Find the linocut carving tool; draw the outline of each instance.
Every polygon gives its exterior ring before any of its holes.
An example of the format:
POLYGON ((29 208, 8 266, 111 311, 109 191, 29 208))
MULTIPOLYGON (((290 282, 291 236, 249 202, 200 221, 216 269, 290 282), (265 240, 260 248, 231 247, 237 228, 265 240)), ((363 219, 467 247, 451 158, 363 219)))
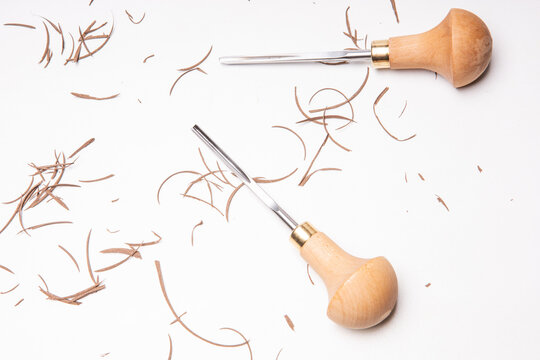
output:
POLYGON ((398 287, 396 275, 392 266, 384 257, 377 257, 369 259, 355 257, 347 253, 323 233, 315 229, 310 223, 306 222, 299 224, 282 208, 206 134, 196 125, 191 129, 233 173, 269 208, 292 230, 290 238, 299 249, 301 255, 321 277, 326 285, 329 297, 329 304, 327 310, 328 317, 335 322, 348 328, 361 329, 368 328, 379 323, 389 315, 396 304, 398 287))
POLYGON ((483 21, 476 15, 468 11, 460 9, 451 9, 445 19, 434 28, 426 32, 414 35, 393 37, 387 40, 380 40, 372 41, 370 49, 349 50, 263 56, 246 56, 220 57, 221 64, 263 64, 307 62, 338 62, 371 59, 374 68, 407 69, 426 69, 436 72, 444 77, 457 88, 470 84, 482 74, 490 62, 492 50, 492 40, 489 30, 483 21))

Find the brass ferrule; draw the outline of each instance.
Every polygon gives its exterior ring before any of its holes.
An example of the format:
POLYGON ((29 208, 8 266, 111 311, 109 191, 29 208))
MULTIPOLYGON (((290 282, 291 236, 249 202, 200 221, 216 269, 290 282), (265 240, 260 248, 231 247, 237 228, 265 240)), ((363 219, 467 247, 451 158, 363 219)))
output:
POLYGON ((371 44, 371 53, 372 63, 375 68, 390 68, 389 53, 389 40, 374 40, 371 44))
POLYGON ((293 243, 300 249, 314 234, 318 232, 309 222, 304 222, 296 227, 294 231, 291 234, 290 238, 293 243))

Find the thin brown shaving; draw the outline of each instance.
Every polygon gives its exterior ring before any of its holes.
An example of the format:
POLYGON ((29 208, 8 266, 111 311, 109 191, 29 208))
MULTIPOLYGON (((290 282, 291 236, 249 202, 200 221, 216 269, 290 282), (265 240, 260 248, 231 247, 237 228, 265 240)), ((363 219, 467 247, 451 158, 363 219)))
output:
POLYGON ((2 269, 12 274, 14 274, 14 272, 8 268, 2 265, 0 265, 0 269, 2 269))
POLYGON ((152 54, 148 56, 143 60, 143 63, 147 63, 145 62, 150 58, 154 57, 156 55, 152 54))
POLYGON ((168 360, 171 360, 172 359, 172 355, 173 349, 172 340, 170 334, 168 334, 169 342, 169 351, 168 360))
POLYGON ((478 165, 477 164, 477 168, 480 173, 484 170, 478 165))
POLYGON ((427 288, 431 286, 431 283, 426 283, 428 284, 425 284, 426 289, 427 288))
POLYGON ((77 62, 79 61, 82 48, 82 44, 83 43, 79 42, 77 49, 75 52, 74 57, 74 59, 69 59, 69 60, 77 62))
POLYGON ((111 200, 112 203, 114 203, 118 201, 120 199, 118 198, 111 200))
POLYGON ((309 272, 310 267, 308 263, 307 265, 307 274, 310 281, 312 285, 315 285, 310 274, 310 270, 309 272))
POLYGON ((178 81, 185 75, 193 71, 197 70, 201 71, 197 68, 192 68, 194 69, 190 69, 181 74, 174 82, 172 86, 171 85, 170 94, 169 93, 170 97, 174 88, 178 81))
POLYGON ((399 116, 397 117, 400 118, 401 118, 406 108, 408 103, 406 99, 405 104, 399 116))
POLYGON ((76 260, 70 252, 60 245, 57 246, 62 250, 68 255, 75 265, 76 266, 78 271, 80 272, 80 269, 78 264, 76 260))
POLYGON ((162 239, 162 237, 155 232, 154 231, 150 231, 158 238, 158 240, 152 243, 147 243, 150 244, 159 243, 162 239))
POLYGON ((62 41, 61 54, 62 55, 65 49, 65 40, 63 32, 61 27, 59 23, 58 25, 58 29, 59 28, 62 41))
POLYGON ((369 67, 367 67, 366 74, 364 80, 361 85, 353 95, 349 98, 348 99, 345 95, 346 100, 342 102, 325 108, 321 108, 312 110, 309 110, 310 113, 323 112, 321 111, 335 109, 340 107, 348 103, 350 104, 350 102, 358 96, 365 86, 368 80, 369 76, 369 67))
POLYGON ((244 184, 245 183, 242 183, 236 187, 231 193, 227 201, 225 213, 225 216, 228 223, 229 220, 229 213, 230 207, 232 200, 236 194, 244 184))
MULTIPOLYGON (((323 119, 323 116, 318 116, 314 117, 309 117, 305 119, 296 122, 297 124, 311 122, 321 125, 323 125, 322 121, 318 121, 323 119)), ((326 119, 335 119, 346 120, 349 122, 347 123, 355 122, 357 122, 352 119, 341 115, 328 115, 327 114, 326 119)))
POLYGON ((237 347, 242 346, 247 344, 247 341, 239 344, 233 344, 231 345, 227 344, 223 344, 217 343, 202 337, 193 331, 188 327, 186 325, 182 320, 177 314, 172 305, 170 301, 166 291, 162 274, 160 262, 156 259, 155 264, 161 289, 166 302, 168 306, 175 318, 178 323, 191 334, 197 338, 212 345, 223 347, 237 347))
POLYGON ((332 62, 319 61, 319 63, 326 65, 342 65, 350 63, 348 61, 344 61, 332 62))
POLYGON ((82 150, 91 144, 95 141, 95 138, 92 138, 88 140, 83 144, 68 157, 68 159, 70 159, 72 158, 82 150))
POLYGON ((406 184, 407 183, 408 183, 407 177, 407 173, 405 172, 404 176, 406 184))
POLYGON ((86 37, 85 35, 85 40, 104 39, 105 39, 109 36, 107 35, 87 35, 86 37))
POLYGON ((126 9, 125 11, 130 21, 134 24, 140 24, 142 22, 145 17, 145 13, 144 12, 142 18, 138 21, 134 21, 133 17, 126 9))
POLYGON ((34 230, 43 227, 52 225, 63 224, 72 224, 72 222, 70 221, 57 221, 53 222, 50 222, 32 226, 19 231, 19 233, 21 233, 26 230, 34 230))
POLYGON ((1 295, 7 294, 15 290, 20 284, 16 284, 15 286, 8 290, 3 292, 0 292, 0 296, 1 295))
POLYGON ((298 133, 287 127, 278 125, 275 125, 271 127, 274 128, 279 128, 284 129, 294 134, 300 141, 303 147, 304 156, 304 160, 306 160, 307 152, 305 143, 298 133))
POLYGON ((111 230, 107 228, 106 231, 113 234, 116 233, 118 233, 120 230, 111 231, 111 230))
POLYGON ((107 100, 116 98, 119 94, 119 93, 110 96, 104 97, 97 97, 85 94, 73 92, 71 92, 72 95, 79 98, 93 100, 107 100))
POLYGON ((250 356, 250 360, 253 360, 253 355, 251 347, 249 343, 249 341, 242 333, 237 330, 232 328, 225 327, 220 329, 221 330, 229 330, 234 332, 241 336, 243 340, 244 340, 249 352, 250 356))
POLYGON ((350 11, 350 6, 346 9, 345 18, 346 22, 347 32, 344 32, 345 35, 350 38, 353 43, 356 47, 357 49, 359 48, 358 43, 357 33, 355 29, 354 36, 351 29, 348 13, 349 9, 350 11))
POLYGON ((304 186, 308 179, 307 178, 308 175, 315 161, 319 155, 322 149, 326 143, 329 137, 327 134, 324 140, 318 150, 311 162, 303 177, 298 185, 300 186, 304 186))
POLYGON ((50 36, 48 28, 44 21, 42 22, 45 28, 46 32, 46 44, 44 52, 41 59, 40 59, 39 63, 42 63, 45 59, 47 55, 49 52, 50 36))
POLYGON ((48 286, 43 277, 39 274, 38 275, 39 279, 40 278, 44 285, 47 291, 49 290, 48 286))
POLYGON ((295 102, 298 109, 303 116, 307 119, 311 118, 310 117, 302 108, 299 102, 298 96, 297 93, 297 87, 295 86, 294 90, 295 102))
POLYGON ((191 243, 193 247, 194 245, 194 232, 196 228, 202 225, 203 225, 203 221, 201 220, 200 222, 193 227, 191 234, 191 243))
POLYGON ((69 33, 70 36, 72 41, 72 45, 71 52, 69 56, 66 60, 64 64, 64 65, 68 65, 67 64, 70 60, 71 58, 72 60, 73 53, 75 49, 75 44, 74 39, 71 33, 69 33))
POLYGON ((378 96, 373 104, 373 111, 376 118, 380 125, 387 134, 391 137, 397 141, 401 141, 400 142, 409 140, 415 137, 417 135, 416 134, 404 139, 400 139, 395 136, 392 134, 385 128, 376 112, 376 106, 380 100, 389 89, 389 87, 386 87, 378 96))
MULTIPOLYGON (((101 249, 100 253, 107 254, 118 254, 129 255, 137 258, 142 259, 140 252, 135 253, 133 252, 134 248, 129 249, 125 248, 110 248, 102 250, 101 249)), ((135 244, 140 247, 141 244, 135 244)))
POLYGON ((294 174, 298 169, 299 168, 295 168, 293 171, 286 175, 282 177, 274 179, 266 179, 262 177, 255 177, 254 179, 256 183, 273 183, 282 181, 288 178, 294 174))
POLYGON ((449 212, 450 211, 448 207, 445 202, 440 196, 436 195, 438 202, 442 204, 446 209, 449 212))
POLYGON ((399 25, 399 18, 398 13, 396 7, 395 0, 390 0, 391 2, 392 8, 394 12, 396 19, 396 20, 399 25))
POLYGON ((37 29, 34 26, 20 23, 5 23, 4 26, 12 26, 23 27, 33 29, 37 29))
POLYGON ((86 254, 87 268, 91 279, 94 284, 97 285, 98 283, 95 278, 92 270, 90 261, 89 252, 89 244, 92 230, 90 230, 88 236, 87 235, 86 250, 86 254))
POLYGON ((418 173, 419 178, 423 181, 425 181, 425 179, 421 173, 418 173))
POLYGON ((323 126, 326 133, 329 138, 339 147, 348 152, 352 151, 346 147, 335 140, 330 133, 327 127, 326 118, 326 110, 323 114, 323 126))
POLYGON ((110 174, 108 175, 97 179, 87 180, 79 180, 79 182, 86 183, 98 182, 101 181, 109 179, 115 176, 113 175, 115 174, 110 174))
MULTIPOLYGON (((18 218, 22 229, 26 234, 30 236, 25 227, 23 223, 22 215, 24 208, 28 201, 29 201, 36 191, 41 183, 40 181, 40 183, 32 188, 20 201, 18 207, 15 212, 16 215, 18 212, 18 218)), ((13 218, 12 216, 12 219, 7 223, 9 224, 13 218)))
POLYGON ((139 259, 143 259, 139 251, 134 251, 134 249, 133 248, 129 249, 123 248, 108 248, 110 249, 105 249, 100 251, 100 253, 107 254, 120 254, 132 256, 139 259))
POLYGON ((315 173, 323 171, 342 171, 342 169, 338 168, 321 168, 316 170, 311 173, 306 177, 305 182, 307 182, 315 173))
POLYGON ((179 71, 188 71, 192 69, 196 68, 200 65, 207 59, 211 52, 213 48, 213 46, 212 45, 207 53, 200 61, 193 65, 186 68, 183 68, 177 70, 179 71))
POLYGON ((128 250, 128 256, 124 259, 119 262, 116 263, 107 267, 96 270, 96 272, 103 272, 111 270, 115 268, 128 261, 130 258, 135 256, 135 255, 138 251, 140 247, 135 248, 129 249, 128 250))
POLYGON ((291 329, 293 332, 294 330, 294 324, 290 318, 286 313, 284 316, 284 317, 288 325, 291 329))
POLYGON ((58 204, 64 208, 69 211, 69 209, 67 205, 66 205, 62 199, 56 196, 47 188, 45 191, 51 198, 51 199, 55 200, 58 204))
POLYGON ((151 242, 149 242, 145 243, 145 242, 134 244, 136 243, 124 243, 127 245, 131 247, 131 248, 136 247, 141 247, 155 245, 159 243, 162 239, 158 234, 153 231, 152 232, 157 238, 158 236, 158 240, 151 242))
POLYGON ((24 301, 24 298, 22 298, 13 306, 16 307, 24 301))
POLYGON ((276 360, 278 360, 279 357, 283 349, 284 348, 281 348, 278 353, 276 357, 276 360))
POLYGON ((58 34, 62 35, 62 31, 59 26, 57 26, 50 20, 42 16, 41 17, 43 20, 44 18, 46 22, 47 21, 58 34))

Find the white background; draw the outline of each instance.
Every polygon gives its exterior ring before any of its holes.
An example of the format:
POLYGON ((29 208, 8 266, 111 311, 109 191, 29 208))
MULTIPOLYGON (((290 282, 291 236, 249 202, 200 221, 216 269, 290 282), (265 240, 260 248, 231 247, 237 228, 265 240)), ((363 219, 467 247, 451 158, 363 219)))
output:
MULTIPOLYGON (((327 66, 319 64, 241 67, 220 66, 219 55, 341 49, 352 45, 343 34, 345 1, 93 1, 13 1, 0 3, 0 21, 35 24, 36 30, 0 27, 0 105, 1 201, 9 201, 26 188, 31 170, 26 163, 50 164, 54 150, 70 153, 91 136, 97 139, 65 175, 66 183, 115 173, 114 179, 58 192, 72 209, 69 213, 51 202, 25 214, 26 225, 68 219, 75 223, 34 230, 31 237, 21 234, 15 221, 0 237, 0 263, 14 270, 15 276, 0 270, 0 292, 20 283, 14 292, 0 296, 0 359, 96 359, 109 351, 108 359, 166 359, 169 349, 167 333, 174 339, 173 359, 248 359, 247 348, 223 349, 203 343, 175 324, 160 291, 154 261, 160 259, 170 299, 187 324, 202 335, 227 344, 241 340, 219 327, 234 327, 248 336, 256 359, 274 359, 282 347, 281 359, 404 359, 538 358, 540 282, 539 180, 539 21, 539 1, 396 1, 401 23, 397 25, 389 1, 353 1, 350 12, 352 26, 371 40, 424 31, 440 22, 452 6, 476 12, 490 28, 494 44, 492 62, 484 78, 460 91, 428 71, 372 71, 366 88, 353 103, 358 122, 335 135, 353 150, 349 154, 329 143, 315 167, 341 167, 342 173, 317 173, 304 188, 296 186, 324 135, 319 127, 293 124, 302 118, 294 104, 294 85, 304 106, 318 88, 335 87, 351 95, 363 81, 366 65, 327 66), (197 122, 254 176, 279 177, 300 166, 298 172, 288 181, 263 186, 299 221, 308 220, 358 257, 386 256, 396 269, 399 283, 399 301, 391 319, 367 331, 351 331, 339 327, 326 318, 327 291, 315 273, 313 287, 306 277, 306 265, 288 241, 288 229, 243 188, 232 205, 230 223, 207 206, 179 196, 191 178, 179 177, 164 186, 161 206, 156 201, 157 187, 172 171, 204 170, 197 156, 198 141, 188 129, 197 122), (51 29, 52 62, 47 69, 37 64, 45 46, 45 33, 39 16, 46 16, 74 34, 94 20, 115 22, 115 31, 107 47, 93 57, 64 67, 58 35, 51 29), (84 259, 85 237, 93 229, 90 252, 95 270, 123 258, 98 252, 128 242, 153 241, 152 229, 163 237, 162 243, 142 250, 143 261, 135 259, 103 275, 107 289, 86 299, 77 307, 46 300, 38 290, 40 273, 55 294, 70 294, 90 285, 84 259), (387 136, 377 123, 370 106, 383 87, 390 86, 378 109, 389 130, 401 137, 416 133, 417 137, 401 144, 387 136), (171 97, 168 93, 178 68, 194 64, 211 46, 215 48, 203 67, 209 74, 191 73, 178 83, 171 97), (304 162, 298 140, 271 125, 291 126, 303 136, 308 147, 308 161, 304 162), (99 102, 74 98, 71 91, 101 96, 121 93, 117 99, 99 102), (80 274, 57 244, 69 249, 80 263, 80 274), (190 243, 191 228, 202 219, 205 224, 196 230, 194 248, 190 243), (137 19, 147 13, 141 25, 130 24, 124 8, 137 19), (282 315, 288 314, 296 325, 295 333, 288 328, 282 315), (446 201, 450 212, 437 202, 436 193, 446 201), (402 118, 397 118, 406 99, 409 104, 402 118), (154 53, 145 65, 141 60, 154 53)), ((2 224, 12 214, 13 206, 1 205, 2 224)), ((318 106, 337 102, 338 97, 317 98, 318 106)), ((211 153, 204 151, 210 163, 215 163, 211 153)))

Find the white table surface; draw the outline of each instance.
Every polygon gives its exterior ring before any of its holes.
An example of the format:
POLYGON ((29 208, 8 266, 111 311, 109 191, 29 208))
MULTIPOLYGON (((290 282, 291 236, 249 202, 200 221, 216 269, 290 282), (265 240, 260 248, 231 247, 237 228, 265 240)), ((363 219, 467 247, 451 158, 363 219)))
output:
MULTIPOLYGON (((96 359, 109 352, 107 359, 166 359, 169 350, 168 333, 174 341, 173 359, 248 359, 247 348, 216 348, 200 341, 175 324, 160 290, 153 260, 160 260, 169 296, 178 312, 188 311, 183 320, 201 335, 222 342, 236 342, 239 338, 218 328, 235 327, 248 337, 256 359, 274 359, 282 347, 281 359, 538 359, 540 283, 540 204, 539 37, 539 1, 396 1, 401 21, 397 25, 389 1, 353 1, 350 12, 352 26, 371 39, 421 32, 437 24, 453 6, 476 12, 490 28, 494 44, 491 64, 482 80, 459 90, 427 71, 372 71, 365 89, 353 103, 358 123, 335 135, 353 150, 349 154, 329 143, 316 167, 341 167, 342 173, 317 173, 304 188, 296 186, 324 135, 318 127, 293 124, 302 118, 294 104, 294 85, 304 105, 317 89, 332 86, 352 95, 364 78, 366 65, 328 66, 317 64, 273 66, 225 67, 217 61, 223 55, 341 49, 351 45, 344 35, 346 1, 93 1, 14 1, 0 3, 0 23, 19 22, 36 25, 36 30, 0 26, 0 151, 2 155, 0 200, 8 201, 26 188, 31 162, 45 164, 52 160, 54 150, 70 153, 90 137, 97 138, 65 175, 68 182, 115 173, 114 179, 58 192, 72 209, 68 212, 51 202, 24 215, 27 225, 66 219, 75 223, 39 229, 26 237, 14 222, 0 237, 0 264, 11 268, 16 275, 0 271, 0 292, 20 282, 14 292, 0 296, 0 359, 96 359), (279 177, 300 166, 298 173, 284 182, 264 186, 295 218, 312 222, 350 252, 361 257, 387 256, 395 268, 399 283, 399 300, 393 315, 381 325, 365 331, 350 331, 333 324, 325 315, 327 296, 321 280, 313 273, 315 287, 307 280, 305 264, 288 241, 288 230, 246 190, 240 191, 232 206, 230 223, 205 205, 179 197, 189 178, 178 178, 164 186, 161 205, 155 199, 158 186, 167 175, 178 170, 204 170, 197 156, 198 141, 189 130, 197 122, 254 176, 279 177), (79 307, 48 301, 38 290, 40 273, 55 293, 66 294, 90 285, 85 268, 85 237, 93 229, 90 252, 95 268, 106 266, 118 258, 98 251, 127 242, 153 241, 152 229, 163 237, 162 243, 142 250, 143 260, 135 259, 103 275, 107 289, 85 299, 79 307), (115 21, 115 31, 108 45, 92 58, 64 66, 58 36, 51 30, 53 57, 47 70, 37 63, 44 49, 45 35, 40 15, 61 23, 66 34, 95 21, 115 21), (391 87, 378 109, 388 128, 399 136, 418 135, 409 142, 396 142, 383 132, 372 113, 372 102, 385 86, 391 87), (171 97, 168 92, 180 68, 198 61, 213 44, 213 52, 202 66, 209 74, 191 73, 179 82, 171 97), (308 148, 308 161, 304 162, 299 142, 283 131, 271 129, 272 124, 290 126, 302 134, 308 148), (115 100, 98 102, 73 98, 71 91, 101 96, 121 93, 115 100), (70 250, 82 266, 79 274, 57 244, 70 250), (136 19, 147 13, 140 25, 130 23, 123 9, 130 11, 136 19), (195 232, 195 247, 190 244, 191 230, 201 219, 205 223, 195 232), (297 328, 291 332, 282 316, 288 313, 297 328), (437 202, 435 193, 445 199, 450 211, 437 202), (408 106, 401 119, 396 118, 406 99, 408 106), (122 230, 110 235, 106 228, 122 230)), ((0 220, 7 220, 14 208, 0 205, 0 220)), ((320 105, 336 102, 338 97, 319 98, 320 105)))

